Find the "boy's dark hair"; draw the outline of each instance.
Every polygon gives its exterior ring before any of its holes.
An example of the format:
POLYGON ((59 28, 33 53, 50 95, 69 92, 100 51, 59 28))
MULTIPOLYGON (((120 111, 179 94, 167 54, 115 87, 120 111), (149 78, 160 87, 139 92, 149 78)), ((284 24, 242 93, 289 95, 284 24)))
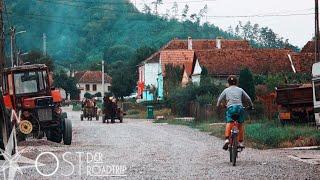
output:
POLYGON ((238 81, 236 76, 234 75, 230 75, 227 80, 229 85, 237 85, 238 81))

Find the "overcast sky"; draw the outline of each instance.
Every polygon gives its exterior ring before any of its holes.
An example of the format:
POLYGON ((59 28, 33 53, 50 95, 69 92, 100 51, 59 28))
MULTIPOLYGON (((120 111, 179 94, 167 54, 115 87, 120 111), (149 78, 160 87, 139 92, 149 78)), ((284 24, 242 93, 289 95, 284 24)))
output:
MULTIPOLYGON (((177 0, 180 16, 181 12, 186 3, 190 8, 189 14, 196 13, 207 4, 208 6, 208 21, 216 25, 225 30, 231 25, 231 26, 235 27, 239 21, 245 22, 250 21, 253 23, 257 23, 261 26, 268 26, 281 36, 289 39, 291 43, 300 47, 304 46, 305 43, 311 39, 314 33, 314 15, 310 14, 314 12, 314 0, 206 0, 177 0), (270 14, 309 14, 311 15, 272 17, 248 17, 244 18, 234 17, 230 18, 214 17, 211 16, 236 16, 255 15, 257 14, 261 15, 270 14)), ((171 9, 175 0, 163 0, 164 3, 159 7, 159 14, 165 13, 167 9, 171 9)), ((144 3, 149 5, 153 8, 151 2, 156 0, 131 0, 137 6, 140 11, 143 7, 144 3)))

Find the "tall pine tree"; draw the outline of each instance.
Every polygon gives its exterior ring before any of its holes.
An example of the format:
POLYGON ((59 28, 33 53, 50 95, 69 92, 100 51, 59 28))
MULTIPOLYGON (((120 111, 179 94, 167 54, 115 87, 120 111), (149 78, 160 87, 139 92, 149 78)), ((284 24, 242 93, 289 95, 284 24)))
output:
POLYGON ((256 97, 255 91, 255 87, 252 73, 251 72, 248 68, 245 68, 240 71, 239 86, 240 87, 245 90, 247 94, 251 97, 252 101, 254 101, 256 97))

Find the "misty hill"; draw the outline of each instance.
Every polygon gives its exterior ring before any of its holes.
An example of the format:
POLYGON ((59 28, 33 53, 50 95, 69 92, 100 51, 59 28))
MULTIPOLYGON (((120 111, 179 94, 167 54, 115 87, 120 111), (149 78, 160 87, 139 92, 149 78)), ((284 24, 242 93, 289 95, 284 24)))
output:
MULTIPOLYGON (((166 18, 153 15, 149 12, 141 13, 130 3, 126 0, 96 0, 92 1, 86 0, 18 0, 14 1, 7 1, 7 12, 5 18, 6 31, 8 32, 8 26, 15 25, 17 31, 26 30, 27 33, 17 35, 17 46, 23 50, 28 51, 34 49, 42 50, 42 34, 45 33, 47 37, 47 47, 48 53, 57 61, 61 63, 70 62, 86 62, 78 64, 78 68, 85 67, 88 63, 103 59, 109 62, 114 62, 118 60, 128 61, 133 55, 136 49, 142 46, 146 46, 158 48, 174 38, 182 38, 186 39, 189 35, 193 38, 211 38, 222 37, 227 39, 240 37, 239 31, 234 32, 230 31, 226 32, 215 26, 207 23, 200 25, 198 18, 192 20, 187 18, 185 21, 181 22, 173 18, 166 18)), ((249 38, 252 44, 257 47, 288 47, 298 49, 280 38, 276 39, 271 29, 264 29, 264 36, 273 36, 261 42, 249 38)))

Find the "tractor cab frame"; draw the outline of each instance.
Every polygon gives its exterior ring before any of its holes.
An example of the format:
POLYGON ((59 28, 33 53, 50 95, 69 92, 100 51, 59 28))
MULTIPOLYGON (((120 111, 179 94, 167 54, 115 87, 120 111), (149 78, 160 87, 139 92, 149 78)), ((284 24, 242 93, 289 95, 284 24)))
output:
POLYGON ((19 130, 17 134, 19 140, 24 140, 27 136, 32 135, 37 138, 42 138, 45 134, 48 140, 59 143, 63 140, 65 144, 70 145, 72 140, 72 128, 71 121, 66 118, 60 107, 60 104, 62 100, 59 90, 51 88, 51 77, 47 66, 43 64, 37 64, 33 65, 26 65, 3 69, 2 78, 3 97, 6 108, 13 110, 19 114, 21 114, 21 119, 15 122, 19 130))

